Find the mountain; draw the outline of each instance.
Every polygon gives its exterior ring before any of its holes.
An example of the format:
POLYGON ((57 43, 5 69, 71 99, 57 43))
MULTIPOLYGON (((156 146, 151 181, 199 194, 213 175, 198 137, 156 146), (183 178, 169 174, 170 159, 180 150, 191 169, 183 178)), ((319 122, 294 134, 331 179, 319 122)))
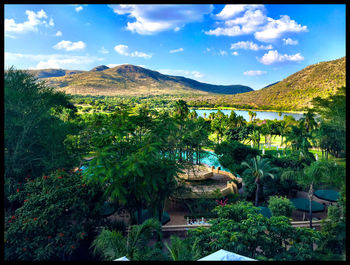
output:
POLYGON ((27 70, 34 75, 38 78, 58 77, 72 74, 81 73, 85 71, 76 70, 72 70, 54 69, 42 69, 40 70, 27 70))
POLYGON ((232 94, 243 93, 253 91, 251 87, 240 85, 215 85, 199 82, 195 80, 179 76, 175 76, 167 75, 138 66, 126 64, 110 68, 103 65, 98 66, 88 71, 73 71, 60 69, 58 70, 53 69, 37 70, 26 70, 35 75, 41 80, 45 80, 49 86, 55 87, 59 90, 64 91, 69 94, 94 95, 141 95, 150 94, 155 95, 164 94, 179 95, 183 94, 192 95, 212 95, 213 93, 224 94, 232 94))
POLYGON ((280 82, 281 81, 277 81, 277 82, 272 83, 262 88, 266 88, 274 85, 280 82))
POLYGON ((224 97, 202 97, 201 100, 209 103, 207 104, 215 104, 223 106, 249 107, 257 109, 290 110, 301 110, 307 107, 312 107, 310 102, 313 98, 318 96, 324 98, 335 93, 338 87, 346 86, 346 57, 342 57, 342 58, 330 61, 322 62, 308 66, 305 68, 289 76, 276 84, 254 91, 246 93, 234 95, 228 95, 224 97))

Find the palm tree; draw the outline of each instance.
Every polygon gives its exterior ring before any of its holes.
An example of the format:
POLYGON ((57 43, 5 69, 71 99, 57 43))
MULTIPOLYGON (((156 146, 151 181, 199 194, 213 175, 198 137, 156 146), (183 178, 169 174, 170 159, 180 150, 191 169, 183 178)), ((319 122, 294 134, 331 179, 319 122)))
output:
POLYGON ((261 182, 265 177, 269 176, 274 179, 274 175, 270 172, 272 172, 277 170, 277 168, 272 168, 270 165, 270 161, 266 158, 261 159, 260 155, 255 157, 250 160, 250 165, 249 163, 245 161, 241 163, 242 166, 247 167, 243 173, 244 174, 249 174, 255 177, 256 188, 255 199, 255 206, 258 206, 258 196, 261 182))
POLYGON ((112 231, 104 229, 101 232, 95 239, 92 243, 91 248, 93 248, 93 255, 97 255, 101 256, 103 260, 113 260, 120 257, 125 256, 131 260, 137 260, 142 259, 144 247, 148 244, 152 236, 153 232, 155 232, 159 235, 161 235, 161 226, 159 222, 155 219, 148 219, 140 225, 131 226, 127 237, 123 237, 122 233, 119 231, 112 231))
POLYGON ((257 115, 256 112, 248 111, 249 118, 250 120, 249 119, 250 123, 257 115))
POLYGON ((243 116, 239 115, 238 115, 236 119, 236 125, 237 127, 241 127, 245 124, 245 120, 243 116))
POLYGON ((308 140, 308 139, 310 135, 305 130, 300 123, 299 126, 295 126, 293 125, 291 126, 291 130, 286 136, 285 142, 290 144, 293 150, 298 150, 307 151, 311 146, 311 145, 308 140))
POLYGON ((177 100, 174 105, 175 109, 174 112, 176 116, 177 117, 181 120, 184 120, 188 115, 190 111, 187 104, 184 100, 177 100))
POLYGON ((253 142, 254 145, 257 145, 259 151, 260 145, 260 132, 258 128, 254 128, 250 135, 249 136, 249 140, 253 142))
POLYGON ((304 113, 302 118, 300 118, 299 122, 304 126, 307 133, 308 133, 317 127, 317 123, 315 119, 315 114, 313 110, 309 109, 308 110, 306 113, 304 113))
POLYGON ((309 202, 309 210, 310 228, 312 228, 312 209, 311 205, 313 197, 314 189, 314 185, 321 184, 322 182, 326 182, 330 180, 331 173, 329 163, 321 161, 318 161, 311 163, 309 167, 308 167, 304 170, 304 174, 298 178, 298 182, 302 185, 310 187, 309 188, 308 194, 309 202))
POLYGON ((165 245, 169 252, 170 256, 173 261, 186 261, 192 260, 190 261, 195 261, 199 259, 201 254, 199 249, 197 246, 199 239, 197 238, 192 246, 189 246, 187 242, 183 240, 182 240, 177 236, 171 235, 170 238, 171 243, 170 247, 166 242, 165 245))

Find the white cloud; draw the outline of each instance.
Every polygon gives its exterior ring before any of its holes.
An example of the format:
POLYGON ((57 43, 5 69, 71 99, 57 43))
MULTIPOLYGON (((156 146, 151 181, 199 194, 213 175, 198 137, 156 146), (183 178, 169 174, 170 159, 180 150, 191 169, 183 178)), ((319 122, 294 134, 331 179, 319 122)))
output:
POLYGON ((244 72, 244 75, 252 76, 263 75, 267 73, 266 71, 256 70, 251 70, 244 72))
POLYGON ((52 47, 55 49, 61 50, 62 49, 68 51, 82 50, 83 49, 87 46, 86 45, 83 41, 74 42, 63 40, 61 41, 52 47))
POLYGON ((25 13, 27 16, 27 20, 22 23, 16 23, 14 19, 5 19, 5 36, 14 36, 10 34, 7 33, 23 33, 33 31, 38 31, 38 26, 43 25, 49 26, 53 26, 54 22, 52 18, 51 17, 48 23, 46 19, 48 18, 48 17, 46 13, 42 8, 41 10, 35 13, 35 12, 30 10, 26 10, 25 13))
POLYGON ((227 4, 221 11, 220 13, 216 15, 217 18, 223 20, 225 20, 234 17, 242 12, 246 10, 252 10, 257 8, 261 8, 264 6, 262 5, 256 5, 238 4, 227 4))
POLYGON ((295 21, 296 20, 291 20, 289 16, 287 15, 282 15, 280 19, 276 20, 272 19, 273 18, 268 18, 268 22, 261 31, 257 31, 254 35, 257 40, 264 42, 269 42, 279 38, 285 33, 294 32, 294 33, 303 32, 307 31, 307 26, 302 26, 295 21))
POLYGON ((282 39, 284 44, 287 45, 297 45, 298 44, 298 40, 294 40, 290 38, 284 38, 282 39))
POLYGON ((237 56, 240 54, 236 51, 235 51, 231 53, 233 54, 231 55, 237 56))
POLYGON ((300 61, 304 59, 304 57, 300 55, 300 53, 295 54, 293 55, 289 55, 285 54, 283 55, 278 53, 277 50, 272 51, 271 49, 268 53, 264 54, 262 58, 257 60, 266 65, 268 65, 279 62, 292 61, 300 61))
POLYGON ((227 52, 223 50, 220 50, 218 54, 222 56, 227 55, 227 52))
POLYGON ((184 51, 184 49, 182 48, 178 48, 178 49, 171 50, 168 52, 172 53, 175 53, 184 51))
POLYGON ((56 36, 62 36, 62 32, 61 31, 57 31, 55 35, 56 36))
MULTIPOLYGON (((225 20, 224 23, 218 23, 219 26, 215 29, 211 30, 205 32, 205 34, 210 35, 214 35, 218 36, 222 35, 229 36, 236 36, 253 33, 264 23, 266 22, 266 17, 264 13, 266 11, 262 5, 239 5, 245 7, 241 10, 245 11, 243 16, 234 18, 234 19, 225 20)), ((230 16, 226 15, 225 18, 230 18, 242 12, 238 12, 230 16)), ((225 9, 228 5, 227 4, 223 10, 223 12, 225 9)), ((218 16, 222 13, 219 14, 218 16)))
POLYGON ((117 15, 128 15, 129 18, 136 19, 136 21, 127 23, 126 29, 142 35, 151 35, 162 31, 171 30, 178 31, 186 24, 202 20, 204 15, 210 13, 213 9, 213 5, 168 5, 164 4, 158 5, 130 5, 125 4, 121 5, 109 5, 117 15))
POLYGON ((265 45, 259 45, 251 41, 242 41, 232 44, 230 49, 242 49, 258 51, 259 50, 263 50, 273 49, 273 46, 271 45, 263 46, 265 45))
POLYGON ((53 68, 58 69, 62 68, 67 69, 82 69, 86 68, 88 64, 97 63, 95 62, 103 60, 103 58, 96 57, 92 56, 79 56, 60 54, 35 54, 37 55, 29 54, 23 54, 17 53, 5 52, 5 59, 6 65, 16 65, 24 60, 31 62, 34 66, 28 68, 31 69, 38 69, 53 68))
POLYGON ((135 51, 130 53, 127 45, 125 45, 119 44, 121 45, 116 45, 114 48, 115 51, 121 55, 133 57, 151 58, 152 56, 152 54, 148 54, 143 52, 135 51))
POLYGON ((79 11, 83 10, 83 7, 81 6, 79 6, 75 8, 76 13, 77 12, 81 12, 79 11))
POLYGON ((102 46, 100 50, 98 51, 103 54, 107 54, 110 52, 102 46))
POLYGON ((302 26, 295 21, 290 19, 289 15, 281 15, 279 19, 274 19, 266 16, 266 11, 264 5, 226 5, 218 15, 212 17, 219 19, 215 24, 215 28, 204 32, 205 34, 219 36, 237 36, 249 34, 253 34, 256 39, 263 42, 271 42, 281 37, 286 33, 292 32, 297 33, 307 31, 307 26, 302 26))
POLYGON ((178 76, 182 76, 193 79, 194 78, 200 79, 200 78, 204 77, 204 75, 198 71, 181 70, 169 69, 160 69, 156 71, 158 71, 163 74, 170 75, 178 76))

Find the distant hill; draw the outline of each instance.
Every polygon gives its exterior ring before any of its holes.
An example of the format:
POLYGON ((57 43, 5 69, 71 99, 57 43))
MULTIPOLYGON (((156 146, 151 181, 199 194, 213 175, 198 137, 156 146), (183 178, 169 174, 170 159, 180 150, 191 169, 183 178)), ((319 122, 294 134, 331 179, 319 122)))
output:
POLYGON ((277 82, 272 83, 262 88, 266 88, 274 85, 280 82, 281 81, 277 81, 277 82))
POLYGON ((178 95, 182 94, 195 95, 209 95, 214 93, 223 94, 231 94, 244 93, 254 90, 250 87, 242 85, 214 85, 199 82, 195 80, 179 76, 166 75, 142 67, 126 64, 112 68, 102 65, 96 67, 88 71, 73 71, 60 69, 26 70, 32 73, 42 80, 45 80, 49 86, 55 87, 59 90, 64 91, 69 94, 94 95, 150 95, 169 94, 178 95))
POLYGON ((308 66, 305 68, 291 75, 279 82, 261 89, 246 93, 234 95, 230 95, 223 97, 202 97, 201 100, 213 104, 224 106, 241 106, 250 107, 258 109, 272 109, 276 110, 280 109, 289 110, 301 110, 307 107, 312 107, 310 101, 315 97, 319 96, 323 98, 335 93, 338 87, 346 86, 346 58, 342 56, 342 58, 330 61, 322 62, 308 66))

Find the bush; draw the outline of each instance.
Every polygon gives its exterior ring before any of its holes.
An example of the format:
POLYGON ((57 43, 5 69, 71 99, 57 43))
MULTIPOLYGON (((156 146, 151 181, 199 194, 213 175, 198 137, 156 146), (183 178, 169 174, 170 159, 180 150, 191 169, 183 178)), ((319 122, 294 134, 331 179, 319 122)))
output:
POLYGON ((236 173, 241 174, 245 169, 241 166, 241 162, 247 160, 251 157, 253 157, 259 154, 258 150, 248 147, 241 143, 237 141, 231 141, 229 142, 223 142, 215 147, 215 152, 219 157, 219 161, 222 166, 230 170, 234 174, 236 173))
POLYGON ((272 216, 282 216, 291 217, 292 212, 295 208, 291 201, 288 198, 275 196, 271 196, 269 199, 268 206, 272 214, 272 216))
POLYGON ((74 250, 78 248, 80 242, 99 225, 99 211, 102 204, 102 188, 96 185, 87 185, 82 181, 80 172, 76 173, 70 173, 60 169, 51 174, 40 178, 31 179, 27 178, 27 181, 22 188, 18 188, 17 193, 9 198, 11 200, 21 200, 23 204, 13 213, 5 217, 5 260, 63 260, 68 258, 74 250))

